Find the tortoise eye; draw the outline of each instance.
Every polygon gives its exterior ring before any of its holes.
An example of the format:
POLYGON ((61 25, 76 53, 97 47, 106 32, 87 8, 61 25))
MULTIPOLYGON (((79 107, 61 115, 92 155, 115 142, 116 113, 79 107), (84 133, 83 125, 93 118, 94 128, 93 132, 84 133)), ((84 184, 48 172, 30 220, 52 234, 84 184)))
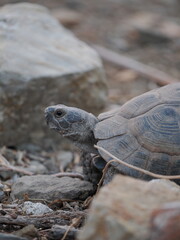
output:
POLYGON ((63 116, 64 116, 65 112, 59 109, 55 111, 55 117, 59 118, 63 116))

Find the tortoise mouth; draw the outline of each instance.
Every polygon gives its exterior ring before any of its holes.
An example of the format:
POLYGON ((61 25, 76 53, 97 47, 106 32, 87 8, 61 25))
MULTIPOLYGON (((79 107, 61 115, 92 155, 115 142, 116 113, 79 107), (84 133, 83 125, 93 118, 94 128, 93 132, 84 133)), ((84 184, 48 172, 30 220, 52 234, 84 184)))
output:
POLYGON ((50 129, 57 131, 60 131, 61 130, 59 124, 57 120, 52 117, 54 116, 49 115, 51 114, 45 113, 45 116, 46 122, 50 129))
POLYGON ((57 125, 52 122, 47 122, 47 124, 50 130, 54 130, 55 131, 60 132, 61 130, 57 125))
POLYGON ((49 114, 47 113, 45 113, 45 117, 46 121, 47 124, 50 129, 57 132, 64 137, 67 137, 73 135, 73 134, 69 132, 65 129, 63 129, 60 125, 60 123, 49 114))

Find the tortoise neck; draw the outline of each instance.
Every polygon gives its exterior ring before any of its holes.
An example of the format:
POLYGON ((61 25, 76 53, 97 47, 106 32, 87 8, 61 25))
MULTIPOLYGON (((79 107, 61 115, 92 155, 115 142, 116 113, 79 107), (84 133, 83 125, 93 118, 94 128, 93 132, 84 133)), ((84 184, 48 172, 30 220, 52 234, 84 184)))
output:
POLYGON ((93 114, 89 113, 87 113, 86 118, 84 122, 84 131, 80 131, 77 133, 76 131, 76 139, 73 139, 74 142, 76 146, 82 150, 84 152, 93 153, 97 154, 97 150, 94 147, 94 146, 97 142, 97 141, 94 136, 94 129, 96 125, 99 121, 93 114))
POLYGON ((94 144, 90 144, 88 143, 82 142, 84 143, 76 142, 75 141, 75 145, 82 151, 86 153, 91 153, 98 154, 98 152, 94 147, 94 145, 95 143, 96 145, 96 141, 94 144))

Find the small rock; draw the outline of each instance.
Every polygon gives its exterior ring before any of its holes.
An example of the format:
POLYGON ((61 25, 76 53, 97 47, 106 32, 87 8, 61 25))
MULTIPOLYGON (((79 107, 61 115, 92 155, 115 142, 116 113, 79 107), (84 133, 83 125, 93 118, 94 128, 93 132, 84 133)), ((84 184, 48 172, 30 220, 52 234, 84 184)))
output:
POLYGON ((118 240, 142 240, 149 239, 151 233, 150 224, 152 212, 156 209, 161 207, 164 203, 172 201, 179 201, 180 197, 180 187, 173 182, 165 180, 155 180, 148 182, 125 176, 117 175, 110 183, 102 188, 92 203, 89 217, 83 231, 79 235, 79 240, 101 240, 105 239, 118 240))
POLYGON ((6 170, 1 172, 0 173, 0 178, 4 181, 10 179, 15 175, 16 175, 16 173, 10 170, 6 170))
POLYGON ((41 152, 42 150, 43 149, 39 146, 35 144, 29 143, 22 143, 19 148, 19 150, 29 152, 27 153, 32 153, 32 154, 41 152))
POLYGON ((172 202, 165 204, 161 207, 158 209, 157 209, 152 213, 152 217, 151 221, 152 227, 151 232, 152 232, 150 240, 179 240, 180 238, 180 201, 178 202, 172 202))
POLYGON ((172 40, 167 36, 159 32, 152 30, 148 29, 144 29, 140 28, 139 29, 133 30, 130 33, 129 31, 128 37, 132 42, 142 46, 144 46, 156 44, 156 45, 161 44, 167 44, 171 42, 172 40))
POLYGON ((0 190, 3 190, 4 186, 1 182, 0 185, 0 190))
POLYGON ((73 159, 73 153, 69 151, 61 151, 57 153, 56 157, 56 161, 59 168, 60 169, 63 171, 67 169, 65 168, 69 167, 67 166, 72 163, 73 159))
POLYGON ((43 215, 43 214, 52 212, 53 210, 51 209, 47 206, 41 203, 34 203, 29 201, 25 201, 27 202, 24 202, 23 208, 22 208, 25 213, 29 215, 43 215))
POLYGON ((138 12, 126 21, 126 29, 130 29, 127 35, 131 41, 133 41, 132 40, 141 45, 156 44, 165 44, 171 42, 172 40, 179 39, 180 35, 180 26, 173 19, 169 19, 165 18, 161 15, 148 12, 138 12))
POLYGON ((36 228, 35 229, 34 225, 30 224, 31 225, 26 226, 19 230, 13 233, 17 236, 22 237, 27 237, 29 239, 34 239, 36 238, 37 240, 38 236, 38 232, 36 228))
POLYGON ((110 35, 108 40, 110 43, 112 45, 116 47, 116 49, 123 51, 127 51, 128 50, 130 46, 128 42, 127 41, 123 39, 118 37, 119 38, 112 38, 112 36, 110 35))
POLYGON ((93 191, 93 186, 90 182, 81 180, 77 178, 66 177, 62 177, 60 178, 48 175, 37 175, 33 176, 25 176, 20 178, 13 184, 11 193, 11 197, 14 199, 14 198, 23 199, 24 195, 27 194, 30 199, 43 199, 51 201, 59 199, 79 200, 83 200, 87 198, 88 196, 93 194, 94 190, 93 191))
POLYGON ((23 168, 23 169, 31 172, 35 174, 46 174, 47 172, 47 170, 45 166, 37 161, 31 161, 30 164, 30 166, 26 168, 23 168))
MULTIPOLYGON (((18 168, 23 170, 31 172, 35 174, 46 174, 48 171, 46 167, 42 164, 37 161, 32 161, 31 160, 30 165, 31 166, 25 167, 18 166, 18 168)), ((1 172, 0 171, 0 175, 1 179, 5 181, 5 180, 12 179, 12 178, 17 176, 17 173, 11 170, 6 170, 1 172)), ((20 174, 19 172, 18 174, 20 174)))
POLYGON ((76 240, 77 234, 80 231, 76 228, 72 227, 69 229, 69 226, 65 225, 67 226, 53 225, 48 235, 48 240, 58 240, 63 239, 65 233, 67 232, 66 239, 67 240, 76 240))

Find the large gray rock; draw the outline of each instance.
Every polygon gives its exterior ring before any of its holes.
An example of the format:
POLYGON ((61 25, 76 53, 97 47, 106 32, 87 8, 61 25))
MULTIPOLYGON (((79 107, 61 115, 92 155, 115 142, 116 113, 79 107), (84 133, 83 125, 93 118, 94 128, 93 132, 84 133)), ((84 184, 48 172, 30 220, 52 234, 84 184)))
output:
POLYGON ((102 188, 97 196, 93 201, 90 212, 90 215, 84 228, 78 239, 81 240, 121 240, 146 240, 150 238, 151 232, 151 217, 153 212, 165 203, 180 200, 180 187, 174 183, 166 180, 153 180, 149 182, 131 178, 130 177, 117 175, 110 184, 102 188))
POLYGON ((12 187, 11 196, 12 198, 23 199, 25 194, 27 194, 30 199, 43 199, 51 201, 59 199, 79 200, 83 200, 85 199, 94 192, 93 187, 93 186, 90 182, 81 180, 77 178, 65 177, 59 178, 54 176, 46 175, 36 175, 34 176, 25 176, 20 178, 14 183, 12 187))
POLYGON ((37 144, 48 144, 50 140, 48 139, 49 131, 45 125, 43 113, 44 108, 52 104, 62 103, 80 107, 90 111, 97 112, 104 106, 106 97, 106 83, 101 61, 95 51, 81 41, 75 38, 73 34, 61 26, 56 19, 54 19, 46 8, 39 5, 25 3, 6 5, 0 9, 0 46, 1 50, 0 59, 0 145, 18 145, 31 142, 37 144))

